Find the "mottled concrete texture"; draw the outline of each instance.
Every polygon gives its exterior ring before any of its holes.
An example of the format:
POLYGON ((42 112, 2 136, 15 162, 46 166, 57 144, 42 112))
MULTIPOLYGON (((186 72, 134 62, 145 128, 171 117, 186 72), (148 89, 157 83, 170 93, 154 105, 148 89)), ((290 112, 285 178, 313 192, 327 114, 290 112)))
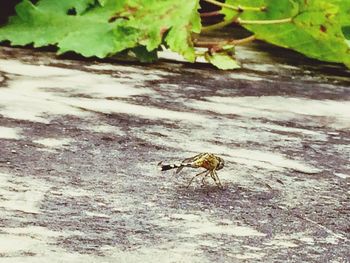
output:
POLYGON ((147 65, 57 57, 49 52, 0 47, 0 262, 54 262, 188 263, 225 262, 350 262, 350 72, 336 64, 320 64, 284 50, 250 46, 239 50, 244 69, 224 73, 204 64, 190 64, 167 61, 147 65), (218 172, 226 190, 221 191, 208 179, 208 186, 202 186, 200 180, 194 182, 188 190, 184 186, 198 170, 184 169, 179 176, 170 171, 162 173, 157 170, 158 161, 176 162, 201 152, 214 152, 226 160, 226 167, 218 172))

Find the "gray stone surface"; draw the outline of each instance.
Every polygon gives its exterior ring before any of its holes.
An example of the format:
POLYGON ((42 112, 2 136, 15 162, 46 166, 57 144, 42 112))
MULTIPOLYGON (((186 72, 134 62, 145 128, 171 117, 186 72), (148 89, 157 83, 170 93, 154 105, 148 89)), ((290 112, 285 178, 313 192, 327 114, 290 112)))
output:
POLYGON ((0 262, 202 262, 350 262, 350 189, 350 72, 338 65, 317 63, 285 50, 275 49, 271 55, 268 47, 250 46, 239 51, 244 67, 239 71, 222 72, 203 64, 195 65, 165 61, 152 65, 60 58, 49 52, 0 47, 0 262), (162 173, 157 170, 157 162, 178 162, 200 152, 214 152, 226 160, 226 167, 218 172, 226 190, 220 191, 211 180, 204 188, 198 179, 189 189, 183 187, 198 170, 187 169, 177 176, 171 171, 162 173))

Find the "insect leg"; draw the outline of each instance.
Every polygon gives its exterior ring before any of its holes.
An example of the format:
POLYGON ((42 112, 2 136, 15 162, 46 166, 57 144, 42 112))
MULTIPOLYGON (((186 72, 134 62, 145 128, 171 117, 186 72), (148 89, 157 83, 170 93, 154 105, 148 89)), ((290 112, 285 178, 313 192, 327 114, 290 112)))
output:
POLYGON ((211 176, 215 182, 217 186, 221 189, 224 189, 218 176, 215 170, 214 170, 212 171, 211 172, 211 176))
POLYGON ((197 177, 205 173, 206 173, 205 176, 206 176, 211 172, 206 170, 204 171, 199 173, 192 177, 192 178, 186 187, 187 188, 191 185, 192 181, 197 177))
POLYGON ((205 179, 207 178, 208 174, 208 173, 204 176, 203 177, 201 181, 202 182, 202 186, 206 186, 207 184, 207 183, 205 179))

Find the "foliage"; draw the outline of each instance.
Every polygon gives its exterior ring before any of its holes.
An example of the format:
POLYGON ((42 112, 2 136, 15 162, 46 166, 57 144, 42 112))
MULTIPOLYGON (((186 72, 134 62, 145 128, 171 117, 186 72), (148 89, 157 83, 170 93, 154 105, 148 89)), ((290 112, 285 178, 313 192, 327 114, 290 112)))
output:
POLYGON ((164 39, 164 43, 172 50, 179 53, 190 61, 194 61, 195 57, 191 34, 193 32, 199 33, 201 27, 197 1, 180 0, 176 1, 136 0, 102 0, 98 1, 92 0, 62 0, 58 1, 52 0, 41 0, 35 5, 28 0, 23 0, 16 8, 17 16, 11 18, 8 24, 0 30, 0 40, 10 40, 13 45, 24 45, 32 43, 36 47, 51 45, 57 45, 60 53, 74 51, 87 57, 94 56, 102 58, 127 49, 135 48, 136 54, 142 60, 148 61, 157 54, 153 51, 158 48, 164 39), (146 47, 147 53, 142 47, 146 47))
MULTIPOLYGON (((324 61, 337 62, 341 62, 350 67, 350 46, 346 37, 350 38, 349 34, 345 35, 345 25, 350 25, 350 0, 342 0, 279 0, 278 4, 273 0, 225 0, 229 4, 256 6, 266 6, 265 12, 244 12, 239 16, 242 20, 241 24, 255 34, 256 38, 284 47, 296 50, 310 57, 316 58, 324 61), (245 24, 243 20, 251 20, 268 21, 275 20, 275 23, 271 24, 245 24), (284 21, 285 18, 291 18, 290 21, 284 21), (281 23, 277 22, 281 19, 281 23)), ((224 7, 223 11, 226 20, 232 19, 238 12, 224 7)))
POLYGON ((26 45, 31 44, 35 47, 57 45, 59 54, 72 51, 87 57, 95 56, 101 58, 113 55, 121 52, 132 53, 142 62, 150 62, 157 59, 157 51, 163 47, 167 48, 182 55, 186 60, 194 62, 197 56, 203 56, 212 64, 223 69, 233 69, 239 66, 234 57, 235 45, 244 44, 254 39, 260 39, 284 47, 296 50, 306 55, 320 60, 343 63, 350 68, 350 0, 226 0, 224 4, 213 0, 203 0, 220 8, 219 12, 211 12, 215 15, 224 14, 224 21, 206 27, 205 16, 199 14, 199 0, 74 0, 41 0, 33 2, 28 0, 22 0, 16 7, 16 15, 11 17, 8 23, 0 28, 0 41, 8 40, 13 45, 26 45), (246 39, 237 39, 216 43, 201 41, 200 33, 216 29, 225 26, 232 26, 232 24, 243 26, 255 35, 246 39), (200 54, 195 51, 196 46, 206 48, 206 52, 200 54))

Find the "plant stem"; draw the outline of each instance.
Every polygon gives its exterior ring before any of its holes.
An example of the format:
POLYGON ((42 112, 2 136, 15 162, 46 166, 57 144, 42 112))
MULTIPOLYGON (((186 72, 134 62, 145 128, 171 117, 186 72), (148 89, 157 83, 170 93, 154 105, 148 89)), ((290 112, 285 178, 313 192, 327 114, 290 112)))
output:
POLYGON ((254 41, 256 39, 255 35, 251 35, 251 36, 245 38, 232 40, 229 41, 225 44, 241 45, 254 41))
POLYGON ((213 41, 195 41, 194 43, 195 47, 200 47, 211 48, 215 46, 220 46, 226 43, 226 41, 217 42, 213 41))
POLYGON ((266 9, 266 7, 265 6, 259 7, 251 7, 237 6, 233 6, 228 4, 222 3, 218 1, 214 0, 203 0, 206 2, 213 4, 217 6, 223 7, 234 10, 238 12, 249 11, 265 11, 266 9))
POLYGON ((260 25, 267 24, 277 24, 288 23, 292 22, 293 17, 288 18, 275 20, 243 20, 239 18, 235 19, 236 20, 231 22, 235 22, 239 24, 262 24, 260 25))
POLYGON ((213 47, 219 48, 218 50, 222 49, 223 46, 228 45, 242 45, 250 42, 256 39, 255 35, 251 35, 251 36, 244 38, 240 39, 236 39, 224 41, 217 42, 213 41, 194 41, 195 46, 198 47, 214 48, 213 47))
POLYGON ((235 16, 234 21, 232 20, 223 21, 212 25, 207 26, 203 26, 201 32, 206 32, 222 28, 232 23, 238 19, 235 16))
POLYGON ((220 12, 218 11, 212 11, 214 12, 209 12, 201 13, 200 16, 203 17, 209 17, 216 16, 220 15, 220 12))
POLYGON ((202 28, 202 32, 207 32, 213 30, 219 29, 224 27, 232 23, 236 23, 241 25, 258 24, 262 25, 271 24, 279 24, 288 23, 292 22, 293 18, 292 17, 283 19, 273 20, 243 20, 238 17, 234 17, 233 19, 225 21, 220 22, 209 26, 203 27, 202 28))

